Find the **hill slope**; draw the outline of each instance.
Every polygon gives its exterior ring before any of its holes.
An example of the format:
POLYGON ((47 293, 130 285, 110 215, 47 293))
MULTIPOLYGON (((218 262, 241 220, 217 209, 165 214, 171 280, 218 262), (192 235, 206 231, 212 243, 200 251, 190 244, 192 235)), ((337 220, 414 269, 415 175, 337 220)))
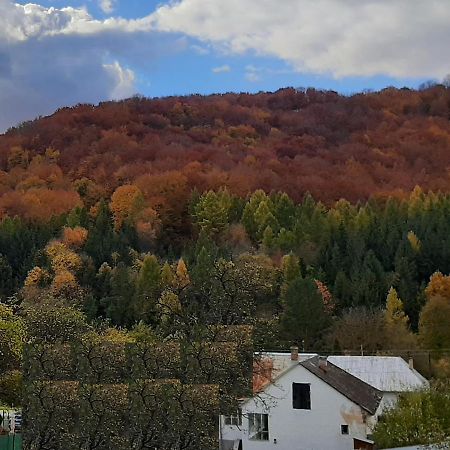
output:
POLYGON ((441 85, 420 91, 389 88, 379 92, 344 97, 332 92, 286 89, 271 93, 177 97, 151 100, 136 98, 120 102, 103 103, 98 106, 82 105, 57 111, 54 115, 23 124, 0 137, 0 210, 4 214, 27 214, 19 204, 30 190, 47 190, 47 214, 71 208, 77 200, 75 191, 91 206, 101 197, 110 195, 118 185, 132 183, 157 202, 172 197, 183 200, 191 189, 203 190, 225 186, 238 195, 245 195, 257 189, 286 191, 294 200, 299 200, 307 190, 316 198, 328 203, 343 197, 353 202, 375 195, 400 195, 418 185, 425 189, 450 191, 450 90, 441 85))

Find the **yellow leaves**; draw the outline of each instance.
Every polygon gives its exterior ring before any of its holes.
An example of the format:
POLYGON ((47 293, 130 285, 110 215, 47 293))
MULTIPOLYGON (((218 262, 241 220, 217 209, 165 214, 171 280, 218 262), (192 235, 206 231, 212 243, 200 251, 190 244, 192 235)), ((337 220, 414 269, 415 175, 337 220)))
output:
POLYGON ((69 248, 73 248, 77 249, 82 247, 85 243, 87 239, 88 235, 88 231, 84 228, 79 226, 74 228, 66 227, 63 230, 63 243, 69 248))
POLYGON ((183 259, 181 258, 180 258, 177 265, 175 281, 176 287, 182 289, 188 285, 189 285, 190 281, 190 280, 187 268, 185 263, 183 259))
POLYGON ((49 244, 48 244, 45 250, 50 259, 51 266, 55 273, 68 270, 68 271, 75 272, 79 270, 82 265, 81 257, 71 250, 62 242, 55 241, 49 244))
POLYGON ((161 314, 163 322, 167 321, 168 319, 177 315, 181 313, 182 307, 181 309, 181 304, 178 296, 174 293, 170 291, 165 291, 161 296, 159 300, 159 307, 161 311, 161 314))
POLYGON ((25 281, 24 288, 24 293, 27 298, 31 299, 36 297, 39 293, 40 289, 48 288, 51 293, 56 296, 65 296, 70 297, 73 293, 78 291, 79 286, 76 277, 75 273, 81 269, 82 265, 82 261, 81 257, 67 246, 65 241, 73 247, 77 246, 87 238, 87 231, 80 227, 74 229, 70 228, 64 228, 64 238, 65 242, 55 241, 50 242, 45 248, 45 252, 49 260, 53 273, 51 274, 41 267, 35 267, 29 273, 25 281))
POLYGON ((140 189, 134 185, 123 185, 116 189, 111 198, 110 208, 114 217, 115 228, 120 229, 124 221, 129 220, 135 222, 139 213, 144 209, 144 198, 140 189))
POLYGON ((425 293, 428 301, 435 297, 440 297, 444 298, 448 302, 450 302, 450 276, 445 276, 440 272, 435 272, 430 278, 430 280, 425 290, 425 293))
POLYGON ((133 336, 125 330, 121 330, 116 328, 108 328, 103 332, 102 337, 108 342, 120 344, 124 343, 125 344, 132 343, 136 342, 133 336))
POLYGON ((29 271, 24 283, 23 294, 25 299, 35 298, 35 297, 43 287, 47 287, 51 280, 51 274, 46 270, 36 266, 29 271))
POLYGON ((67 249, 63 242, 57 241, 55 241, 47 245, 46 249, 45 249, 47 254, 51 259, 63 252, 67 251, 67 249))
POLYGON ((163 266, 161 270, 161 281, 164 288, 168 288, 172 286, 174 279, 175 276, 169 263, 166 261, 163 266))
POLYGON ((386 301, 385 320, 388 325, 400 325, 407 326, 409 321, 408 317, 405 313, 403 303, 397 294, 396 290, 392 286, 388 293, 386 301))
POLYGON ((0 304, 0 321, 9 319, 13 319, 15 316, 12 308, 7 306, 3 304, 0 304))
POLYGON ((69 291, 77 288, 78 286, 77 280, 73 274, 67 270, 60 270, 55 276, 52 282, 51 287, 52 292, 56 295, 62 294, 69 291))
POLYGON ((56 164, 60 156, 60 152, 57 150, 51 147, 48 147, 45 152, 45 157, 50 163, 54 163, 56 164))
POLYGON ((420 252, 421 246, 421 241, 413 231, 409 231, 407 235, 407 238, 410 244, 412 249, 417 253, 420 252))
POLYGON ((25 280, 24 285, 26 287, 39 287, 44 285, 48 282, 50 278, 50 274, 45 270, 39 267, 34 267, 34 268, 30 270, 25 280))
POLYGON ((8 157, 8 168, 11 169, 18 166, 24 168, 28 167, 29 159, 29 152, 25 150, 20 146, 16 146, 11 148, 8 157))

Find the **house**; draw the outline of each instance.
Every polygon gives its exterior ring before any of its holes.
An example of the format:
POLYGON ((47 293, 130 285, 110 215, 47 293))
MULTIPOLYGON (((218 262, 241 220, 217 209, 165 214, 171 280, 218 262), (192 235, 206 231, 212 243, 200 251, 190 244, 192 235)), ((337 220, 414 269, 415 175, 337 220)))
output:
POLYGON ((405 363, 414 376, 409 377, 400 361, 396 359, 379 361, 374 357, 362 357, 374 360, 335 360, 331 357, 326 358, 313 354, 299 354, 297 349, 293 347, 291 354, 281 353, 270 353, 256 357, 254 380, 254 396, 242 402, 240 411, 231 416, 222 416, 220 426, 221 450, 251 450, 262 449, 285 450, 324 450, 373 449, 371 433, 379 417, 388 404, 395 400, 398 392, 423 387, 426 381, 405 363), (370 373, 369 367, 374 368, 375 374, 370 373))
POLYGON ((424 389, 429 388, 429 383, 414 367, 412 358, 407 363, 402 357, 384 356, 329 356, 327 360, 339 367, 372 386, 383 392, 382 409, 393 406, 396 402, 400 393, 424 389))

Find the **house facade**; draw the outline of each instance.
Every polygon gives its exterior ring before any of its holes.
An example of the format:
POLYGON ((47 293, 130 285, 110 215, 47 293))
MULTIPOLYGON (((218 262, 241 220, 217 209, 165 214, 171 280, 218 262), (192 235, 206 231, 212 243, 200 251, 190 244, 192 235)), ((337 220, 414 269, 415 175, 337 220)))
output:
POLYGON ((295 351, 291 354, 268 354, 267 359, 268 363, 261 365, 265 368, 256 377, 255 396, 242 402, 240 414, 221 418, 220 437, 222 450, 254 450, 258 449, 289 450, 330 450, 373 449, 371 433, 384 409, 396 399, 396 391, 383 391, 368 383, 331 361, 332 358, 322 358, 316 355, 299 355, 295 351))

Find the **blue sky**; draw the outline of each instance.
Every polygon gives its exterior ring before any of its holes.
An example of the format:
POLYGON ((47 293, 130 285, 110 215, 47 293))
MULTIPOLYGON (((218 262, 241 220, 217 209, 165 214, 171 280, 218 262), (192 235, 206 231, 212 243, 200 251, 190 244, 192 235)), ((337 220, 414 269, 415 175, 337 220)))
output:
POLYGON ((176 0, 172 1, 136 0, 35 0, 35 5, 9 0, 0 0, 0 131, 20 121, 51 112, 58 107, 84 102, 93 102, 126 97, 136 93, 152 97, 197 93, 273 91, 285 86, 328 88, 348 95, 366 89, 378 90, 387 86, 416 87, 428 79, 441 80, 450 70, 450 26, 450 3, 446 0, 431 0, 424 2, 417 0, 338 0, 208 0, 176 0))
MULTIPOLYGON (((285 86, 302 87, 314 87, 322 89, 329 89, 348 94, 367 89, 379 90, 387 86, 401 87, 406 86, 415 88, 429 77, 404 77, 396 78, 380 75, 368 77, 346 77, 337 79, 331 75, 325 75, 310 73, 300 73, 279 58, 256 56, 253 51, 241 56, 224 55, 207 47, 196 39, 185 38, 186 42, 175 52, 160 58, 151 73, 134 66, 137 77, 137 93, 149 96, 183 95, 193 93, 206 94, 220 92, 246 92, 273 91, 285 86), (229 65, 231 71, 214 73, 212 69, 229 65), (248 66, 258 69, 251 71, 256 74, 248 81, 248 66), (208 49, 208 53, 199 52, 199 47, 208 49)), ((168 2, 153 0, 124 0, 116 2, 114 10, 111 14, 105 14, 96 0, 82 1, 42 0, 39 4, 49 7, 71 6, 78 7, 86 7, 94 17, 102 19, 112 16, 118 16, 129 19, 135 19, 149 15, 160 5, 168 2)), ((183 39, 183 35, 175 34, 172 39, 183 39)), ((24 4, 28 2, 18 2, 24 4)))

